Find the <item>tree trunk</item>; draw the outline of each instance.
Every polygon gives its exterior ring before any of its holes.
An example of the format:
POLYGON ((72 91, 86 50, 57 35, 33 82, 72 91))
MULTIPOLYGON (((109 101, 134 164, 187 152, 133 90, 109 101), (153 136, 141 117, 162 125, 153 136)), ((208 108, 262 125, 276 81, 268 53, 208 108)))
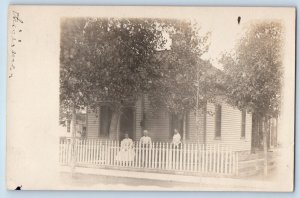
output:
POLYGON ((251 146, 251 153, 255 153, 256 151, 256 150, 258 143, 257 145, 257 140, 259 136, 258 133, 258 128, 259 128, 258 126, 257 117, 255 113, 253 113, 252 116, 252 131, 251 146))
POLYGON ((264 160, 264 176, 267 176, 268 174, 268 153, 267 138, 267 133, 268 129, 267 131, 268 124, 267 126, 268 121, 267 123, 267 118, 265 117, 264 116, 262 121, 263 127, 262 126, 263 137, 263 144, 264 160))
POLYGON ((119 140, 119 123, 121 114, 120 110, 115 110, 117 111, 113 111, 112 114, 110 125, 110 129, 109 136, 112 140, 113 139, 119 140))
POLYGON ((76 164, 76 153, 75 149, 76 139, 76 112, 75 107, 76 106, 72 105, 72 131, 71 148, 71 173, 72 177, 74 176, 76 164))

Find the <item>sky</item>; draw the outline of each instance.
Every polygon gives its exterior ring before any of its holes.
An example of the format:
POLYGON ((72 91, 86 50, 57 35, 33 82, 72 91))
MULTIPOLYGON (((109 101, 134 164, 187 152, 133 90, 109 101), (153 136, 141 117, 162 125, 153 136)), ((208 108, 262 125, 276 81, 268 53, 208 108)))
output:
POLYGON ((199 21, 199 26, 203 28, 202 29, 201 34, 205 32, 210 32, 210 46, 208 52, 203 55, 202 58, 210 61, 213 65, 214 66, 222 70, 222 66, 219 62, 219 60, 224 52, 230 52, 235 49, 234 48, 237 42, 241 37, 243 35, 244 19, 242 18, 240 23, 239 25, 237 21, 238 15, 234 16, 233 14, 233 16, 221 18, 222 19, 219 19, 223 21, 221 24, 223 25, 216 25, 213 23, 207 23, 199 21))
POLYGON ((242 10, 236 10, 232 12, 225 10, 218 10, 221 12, 215 12, 199 14, 196 21, 201 29, 201 34, 204 34, 206 32, 211 32, 210 41, 210 46, 208 52, 202 56, 202 58, 211 61, 212 65, 222 70, 222 65, 219 61, 223 53, 228 52, 233 52, 234 49, 237 43, 245 34, 245 33, 251 24, 256 22, 260 22, 264 20, 281 20, 283 16, 281 12, 270 12, 273 10, 263 11, 257 12, 249 10, 246 11, 241 9, 242 10), (237 20, 240 15, 241 18, 239 25, 237 20))

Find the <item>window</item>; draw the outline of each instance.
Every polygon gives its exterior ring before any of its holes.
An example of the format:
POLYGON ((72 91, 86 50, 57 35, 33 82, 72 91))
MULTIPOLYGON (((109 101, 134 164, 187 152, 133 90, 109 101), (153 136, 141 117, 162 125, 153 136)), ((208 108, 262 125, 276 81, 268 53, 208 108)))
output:
POLYGON ((112 117, 112 111, 109 106, 101 106, 100 109, 100 126, 99 137, 109 137, 110 126, 112 117))
POLYGON ((222 106, 218 104, 219 105, 215 105, 215 138, 221 138, 221 127, 222 111, 222 106))
POLYGON ((246 111, 244 110, 243 109, 242 114, 241 129, 241 138, 245 138, 246 124, 246 111))

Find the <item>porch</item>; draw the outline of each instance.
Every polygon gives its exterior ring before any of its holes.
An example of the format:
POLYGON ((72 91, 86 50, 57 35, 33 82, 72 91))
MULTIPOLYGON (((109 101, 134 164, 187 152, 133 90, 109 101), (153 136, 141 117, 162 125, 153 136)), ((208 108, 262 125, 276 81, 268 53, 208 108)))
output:
POLYGON ((148 172, 179 174, 190 175, 217 176, 224 176, 222 177, 234 176, 238 174, 238 153, 233 151, 230 146, 219 144, 212 144, 208 145, 192 143, 187 143, 176 146, 167 142, 154 142, 150 145, 144 146, 139 141, 135 142, 131 148, 124 150, 120 145, 120 141, 96 139, 84 139, 76 138, 74 143, 71 138, 64 138, 60 140, 59 149, 59 161, 62 166, 71 166, 91 168, 109 169, 128 170, 148 172))

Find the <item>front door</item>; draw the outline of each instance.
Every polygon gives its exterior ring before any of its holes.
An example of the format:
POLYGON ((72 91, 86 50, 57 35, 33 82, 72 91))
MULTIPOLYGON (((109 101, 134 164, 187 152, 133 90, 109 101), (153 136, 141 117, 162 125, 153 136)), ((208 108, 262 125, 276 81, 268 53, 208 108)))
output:
POLYGON ((178 114, 171 113, 170 116, 170 138, 172 138, 174 134, 174 130, 177 129, 181 136, 182 138, 183 136, 183 120, 182 116, 176 115, 178 114))
POLYGON ((120 120, 120 129, 119 138, 120 140, 124 139, 124 136, 126 133, 130 136, 128 137, 134 140, 135 138, 135 134, 134 129, 135 131, 134 122, 134 111, 133 107, 123 107, 122 110, 120 120))

